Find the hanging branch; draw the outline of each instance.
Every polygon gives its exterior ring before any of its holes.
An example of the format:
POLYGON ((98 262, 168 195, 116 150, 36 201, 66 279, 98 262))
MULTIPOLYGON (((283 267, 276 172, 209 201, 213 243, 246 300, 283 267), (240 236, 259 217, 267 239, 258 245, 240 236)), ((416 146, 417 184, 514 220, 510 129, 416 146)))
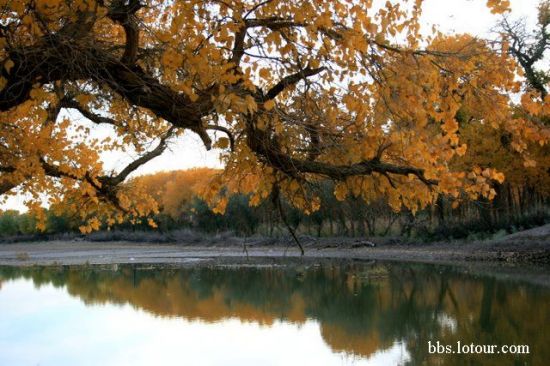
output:
POLYGON ((282 221, 291 235, 293 239, 299 248, 302 257, 305 253, 305 252, 303 247, 294 230, 289 223, 287 219, 286 215, 282 206, 282 201, 280 195, 280 190, 278 185, 274 184, 272 191, 272 201, 277 208, 280 217, 282 221))

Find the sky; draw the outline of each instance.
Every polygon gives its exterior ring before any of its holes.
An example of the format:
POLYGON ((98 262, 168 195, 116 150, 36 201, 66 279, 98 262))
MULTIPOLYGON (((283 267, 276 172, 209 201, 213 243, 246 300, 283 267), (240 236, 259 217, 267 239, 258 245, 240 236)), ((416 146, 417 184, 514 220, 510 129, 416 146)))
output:
MULTIPOLYGON (((422 26, 427 30, 431 29, 432 25, 437 25, 440 30, 445 33, 468 33, 483 38, 492 38, 496 36, 490 32, 498 20, 499 16, 491 14, 484 0, 424 0, 422 19, 422 26)), ((222 168, 219 158, 220 150, 207 151, 198 136, 191 132, 187 133, 177 141, 171 142, 168 150, 163 154, 137 170, 133 175, 141 175, 163 171, 185 169, 196 167, 222 168)), ((510 19, 527 18, 527 24, 536 24, 537 8, 539 0, 511 0, 510 19)), ((128 154, 112 153, 104 156, 105 167, 109 170, 123 167, 130 161, 137 157, 128 154)), ((10 197, 5 204, 0 205, 0 209, 16 209, 20 211, 26 211, 24 204, 25 197, 19 195, 10 197)), ((68 115, 74 119, 82 118, 76 113, 68 115)), ((103 131, 97 131, 100 135, 103 131)))
POLYGON ((19 279, 3 282, 0 296, 0 364, 13 366, 26 365, 105 365, 195 365, 281 365, 365 365, 378 366, 403 364, 411 359, 404 344, 396 342, 388 348, 377 350, 367 358, 333 351, 323 338, 320 322, 309 318, 303 325, 280 320, 268 326, 232 318, 208 323, 201 320, 191 320, 179 317, 159 317, 127 304, 84 304, 80 299, 70 296, 66 287, 56 288, 50 284, 37 287, 30 280, 19 279))

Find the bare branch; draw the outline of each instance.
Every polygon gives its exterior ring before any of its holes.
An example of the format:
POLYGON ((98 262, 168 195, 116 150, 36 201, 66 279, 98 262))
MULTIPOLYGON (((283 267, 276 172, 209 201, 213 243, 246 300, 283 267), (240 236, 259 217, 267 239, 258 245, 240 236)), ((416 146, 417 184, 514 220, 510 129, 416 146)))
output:
POLYGON ((234 151, 235 144, 235 140, 233 135, 230 130, 222 126, 214 125, 208 125, 207 127, 206 125, 206 130, 215 130, 220 131, 226 134, 228 137, 230 143, 230 147, 231 151, 234 151))
POLYGON ((509 51, 511 55, 515 57, 524 70, 526 78, 531 87, 539 93, 543 100, 548 94, 544 78, 535 68, 535 64, 543 59, 545 51, 550 47, 550 33, 547 31, 548 23, 546 22, 539 24, 540 28, 533 40, 526 30, 524 21, 520 21, 511 24, 506 17, 500 23, 500 27, 505 35, 511 40, 509 51))
POLYGON ((302 257, 305 253, 304 249, 294 230, 289 223, 283 208, 281 199, 279 186, 276 184, 274 184, 271 192, 272 196, 272 202, 276 207, 280 216, 281 220, 284 224, 291 235, 294 241, 298 246, 302 257))
POLYGON ((307 78, 318 74, 327 69, 323 67, 313 69, 307 66, 306 68, 296 73, 287 76, 282 79, 274 86, 267 92, 263 99, 264 102, 273 99, 288 87, 296 84, 300 81, 307 78))
POLYGON ((139 158, 132 162, 127 166, 117 175, 108 179, 109 184, 115 186, 123 182, 128 176, 130 174, 138 168, 156 157, 160 156, 166 148, 166 143, 167 139, 171 137, 176 127, 171 127, 161 139, 159 143, 156 148, 148 152, 139 158))
POLYGON ((94 123, 99 124, 106 124, 117 125, 116 121, 110 118, 102 116, 98 114, 92 112, 85 108, 79 103, 76 100, 68 98, 63 98, 60 103, 60 108, 66 108, 73 109, 77 110, 80 114, 94 123))

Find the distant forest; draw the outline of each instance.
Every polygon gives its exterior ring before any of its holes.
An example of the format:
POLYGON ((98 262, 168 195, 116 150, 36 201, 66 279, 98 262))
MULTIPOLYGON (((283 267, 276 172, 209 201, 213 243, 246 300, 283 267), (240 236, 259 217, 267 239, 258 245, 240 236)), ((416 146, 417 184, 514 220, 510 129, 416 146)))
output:
MULTIPOLYGON (((349 195, 341 202, 335 196, 333 183, 321 180, 315 188, 321 198, 322 203, 319 210, 308 215, 283 200, 282 209, 286 221, 298 234, 321 237, 339 236, 349 237, 397 236, 422 239, 426 241, 453 239, 482 239, 500 232, 513 232, 550 222, 550 204, 548 186, 529 184, 529 176, 524 176, 523 184, 515 184, 507 181, 493 186, 497 194, 494 200, 465 200, 457 205, 455 200, 442 196, 427 208, 414 214, 407 210, 396 212, 382 199, 367 203, 363 200, 349 195)), ((127 220, 113 224, 109 230, 138 232, 156 231, 162 233, 183 229, 190 229, 199 233, 215 234, 225 232, 244 237, 256 235, 274 237, 287 235, 287 227, 282 222, 280 212, 268 197, 255 206, 251 206, 247 195, 237 194, 230 196, 224 213, 215 213, 201 197, 209 182, 219 171, 206 168, 158 173, 136 178, 127 184, 141 185, 159 204, 159 213, 148 218, 131 222, 127 220)), ((62 203, 46 209, 46 227, 42 232, 37 229, 37 218, 30 214, 10 210, 0 213, 0 234, 4 241, 14 239, 41 239, 67 233, 79 234, 84 221, 79 217, 65 211, 62 203)), ((99 221, 99 230, 107 230, 107 223, 99 221)))

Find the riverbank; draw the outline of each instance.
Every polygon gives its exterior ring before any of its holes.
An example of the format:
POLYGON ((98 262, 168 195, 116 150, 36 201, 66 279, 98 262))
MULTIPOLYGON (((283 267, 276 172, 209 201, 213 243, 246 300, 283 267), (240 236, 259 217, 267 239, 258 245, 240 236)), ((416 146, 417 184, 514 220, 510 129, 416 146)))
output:
POLYGON ((449 242, 425 244, 411 243, 404 243, 379 239, 370 241, 350 238, 346 239, 328 238, 304 241, 305 255, 301 258, 299 249, 293 244, 287 245, 271 241, 225 241, 204 243, 174 244, 137 243, 133 242, 93 242, 78 240, 6 244, 0 245, 0 265, 53 265, 149 263, 166 264, 181 264, 201 262, 239 262, 257 258, 299 258, 303 260, 336 258, 343 259, 378 260, 388 260, 433 263, 479 262, 490 263, 531 263, 543 265, 550 265, 550 224, 541 227, 506 236, 497 240, 469 242, 449 242))

